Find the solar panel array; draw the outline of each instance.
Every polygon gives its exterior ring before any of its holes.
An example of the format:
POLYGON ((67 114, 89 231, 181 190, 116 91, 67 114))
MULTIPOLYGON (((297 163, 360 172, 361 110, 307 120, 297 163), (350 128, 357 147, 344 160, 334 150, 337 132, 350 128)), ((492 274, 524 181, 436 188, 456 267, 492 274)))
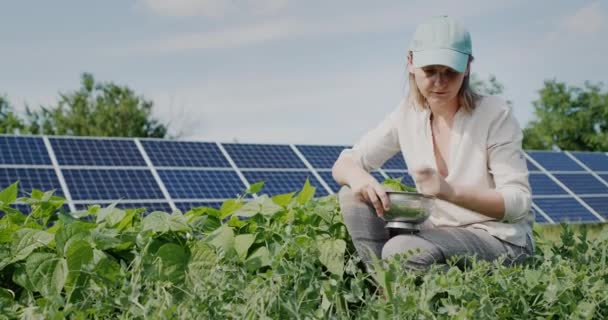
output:
MULTIPOLYGON (((332 179, 331 168, 341 151, 349 146, 220 143, 150 139, 108 138, 89 138, 0 135, 0 187, 5 187, 19 179, 19 195, 24 196, 33 189, 56 190, 56 194, 66 198, 70 211, 81 210, 92 204, 106 205, 115 202, 119 208, 145 207, 149 210, 170 211, 176 209, 186 211, 193 207, 204 206, 219 207, 224 200, 234 198, 257 181, 266 181, 261 193, 275 195, 300 190, 307 178, 317 189, 317 196, 332 194, 339 190, 339 184, 332 179)), ((600 152, 568 152, 528 151, 526 155, 533 195, 533 209, 538 223, 581 222, 598 222, 608 220, 608 155, 600 152)), ((404 183, 413 186, 413 181, 401 154, 397 154, 372 174, 379 182, 389 177, 402 178, 404 183)))

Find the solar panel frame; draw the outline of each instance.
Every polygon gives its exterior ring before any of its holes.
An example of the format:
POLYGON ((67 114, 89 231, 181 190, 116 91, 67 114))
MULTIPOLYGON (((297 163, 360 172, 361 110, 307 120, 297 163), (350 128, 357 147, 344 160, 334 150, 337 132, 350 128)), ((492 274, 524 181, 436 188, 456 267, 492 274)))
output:
POLYGON ((532 201, 540 208, 556 223, 565 222, 583 223, 586 222, 599 222, 598 218, 573 197, 565 197, 561 198, 536 198, 532 201))
POLYGON ((327 190, 322 185, 318 179, 309 171, 266 170, 243 170, 242 172, 246 179, 251 184, 261 181, 265 181, 263 188, 259 194, 267 194, 273 196, 279 194, 294 192, 294 191, 299 192, 302 188, 307 177, 309 178, 310 184, 316 188, 315 196, 325 196, 329 194, 327 190))
POLYGON ((553 173, 554 177, 571 190, 575 194, 608 194, 608 186, 605 185, 591 174, 585 173, 553 173))
POLYGON ((145 161, 135 143, 134 140, 116 139, 75 138, 51 138, 49 140, 53 149, 57 163, 61 166, 74 166, 115 167, 119 166, 130 167, 142 167, 146 166, 145 161))
POLYGON ((65 197, 64 193, 56 173, 54 169, 48 168, 10 168, 0 167, 0 190, 4 189, 19 180, 18 191, 19 196, 26 196, 31 193, 32 189, 38 189, 44 192, 52 190, 56 190, 54 194, 61 197, 65 197))
POLYGON ((62 171, 73 200, 140 200, 157 199, 164 201, 165 199, 159 186, 153 176, 150 170, 146 169, 99 169, 63 169, 62 171))
POLYGON ((585 169, 578 164, 567 155, 563 152, 549 151, 527 151, 527 154, 547 171, 585 171, 585 169))
POLYGON ((156 169, 165 187, 173 200, 182 199, 221 199, 234 198, 239 194, 243 194, 247 187, 234 170, 201 170, 167 169, 156 169), (184 183, 184 181, 190 181, 190 183, 184 183))
POLYGON ((296 147, 305 158, 309 162, 313 168, 318 169, 331 169, 333 165, 342 151, 346 149, 350 148, 350 146, 331 146, 309 145, 296 145, 296 147))
POLYGON ((608 155, 600 152, 589 152, 573 151, 568 153, 572 154, 571 155, 581 162, 588 168, 593 171, 608 171, 608 155))
POLYGON ((0 152, 0 165, 52 165, 52 163, 42 137, 31 137, 0 135, 0 150, 11 150, 11 152, 0 152))
POLYGON ((252 144, 230 143, 225 143, 221 145, 224 148, 238 168, 265 169, 307 169, 306 165, 291 148, 289 145, 267 144, 252 144), (253 158, 251 154, 257 154, 253 158))
POLYGON ((231 168, 230 164, 216 143, 208 142, 184 141, 175 141, 157 140, 139 139, 152 163, 156 167, 186 167, 209 168, 231 168))

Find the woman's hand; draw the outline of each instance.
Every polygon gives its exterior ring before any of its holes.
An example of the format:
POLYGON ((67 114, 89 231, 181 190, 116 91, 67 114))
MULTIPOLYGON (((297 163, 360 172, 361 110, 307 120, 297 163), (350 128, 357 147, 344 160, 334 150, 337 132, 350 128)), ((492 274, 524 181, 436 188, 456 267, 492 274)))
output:
POLYGON ((445 180, 435 169, 428 167, 419 167, 413 171, 413 177, 417 186, 419 190, 422 194, 430 196, 434 196, 440 199, 449 201, 453 198, 454 190, 452 186, 448 183, 445 180))
POLYGON ((378 216, 382 217, 385 211, 390 208, 390 202, 386 190, 373 176, 366 174, 366 176, 362 176, 351 182, 350 186, 355 195, 363 201, 372 205, 375 209, 378 216))

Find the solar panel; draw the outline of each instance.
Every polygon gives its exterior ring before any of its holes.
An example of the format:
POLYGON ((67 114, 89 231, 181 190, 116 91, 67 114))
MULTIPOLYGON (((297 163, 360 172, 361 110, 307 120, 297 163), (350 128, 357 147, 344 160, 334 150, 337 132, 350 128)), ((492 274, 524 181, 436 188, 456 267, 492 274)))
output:
POLYGON ((598 152, 571 152, 572 155, 580 161, 586 166, 590 169, 594 171, 608 171, 608 155, 598 152))
POLYGON ((147 166, 133 139, 132 140, 106 139, 56 138, 49 138, 59 165, 84 166, 147 166))
POLYGON ((239 168, 275 168, 292 169, 307 168, 301 160, 288 145, 249 144, 223 144, 223 146, 239 168))
POLYGON ((590 174, 554 174, 555 177, 567 187, 575 193, 578 194, 608 194, 608 187, 602 183, 590 174))
POLYGON ((535 216, 535 222, 538 223, 548 223, 550 222, 546 219, 545 219, 543 215, 542 215, 533 208, 531 210, 534 212, 535 216))
POLYGON ((528 151, 527 153, 537 162, 548 171, 583 171, 585 170, 563 152, 541 151, 528 151))
POLYGON ((398 152, 392 157, 383 164, 382 168, 385 169, 408 170, 404 160, 402 152, 398 152))
POLYGON ((259 194, 268 194, 272 196, 274 195, 292 192, 301 190, 307 178, 309 179, 310 184, 316 188, 315 196, 326 196, 328 193, 320 183, 310 172, 302 171, 243 171, 243 174, 246 178, 248 182, 252 184, 261 181, 265 181, 264 186, 259 194))
POLYGON ((332 173, 331 171, 319 171, 318 173, 334 193, 340 192, 339 191, 341 187, 333 178, 332 173))
POLYGON ((131 199, 135 200, 140 199, 165 199, 150 170, 126 170, 122 169, 118 170, 92 169, 83 170, 81 169, 64 169, 63 174, 67 185, 74 200, 108 200, 131 199))
POLYGON ((555 182, 544 173, 530 173, 529 177, 529 181, 531 186, 533 196, 540 195, 558 195, 567 194, 567 192, 555 182))
MULTIPOLYGON (((169 204, 165 202, 144 202, 142 203, 117 203, 115 206, 116 208, 125 210, 128 209, 138 209, 143 208, 147 212, 160 211, 169 213, 173 212, 169 204)), ((79 203, 75 205, 77 210, 86 210, 90 206, 97 203, 93 203, 87 204, 79 203)), ((101 208, 107 207, 111 204, 105 203, 103 204, 98 204, 101 208)))
POLYGON ((599 197, 581 197, 581 199, 597 212, 599 214, 605 218, 608 219, 608 196, 603 196, 599 197))
POLYGON ((243 194, 246 189, 246 187, 234 171, 222 170, 161 170, 157 172, 173 199, 223 199, 234 198, 239 194, 243 194))
POLYGON ((608 174, 600 174, 598 175, 603 181, 608 183, 608 174))
POLYGON ((534 164, 529 160, 527 158, 526 161, 527 167, 529 171, 540 171, 540 169, 534 164))
POLYGON ((18 189, 19 191, 19 196, 26 196, 31 193, 32 189, 37 189, 44 191, 56 190, 55 195, 64 197, 62 189, 54 169, 32 168, 0 168, 0 190, 5 188, 17 181, 19 181, 18 189))
POLYGON ((50 165, 52 164, 47 152, 43 139, 39 137, 26 137, 4 136, 0 136, 0 157, 0 164, 36 165, 50 165))
POLYGON ((216 168, 231 168, 230 164, 216 144, 207 142, 191 142, 171 141, 149 140, 140 140, 152 163, 156 166, 175 167, 193 167, 216 168))
POLYGON ((551 219, 557 223, 564 221, 571 222, 599 222, 598 218, 589 211, 573 198, 571 196, 566 198, 549 198, 533 199, 534 203, 542 209, 551 219))
POLYGON ((313 168, 320 169, 331 169, 341 152, 345 149, 350 147, 344 146, 327 146, 305 145, 296 145, 297 148, 312 166, 313 168))
POLYGON ((218 209, 221 207, 222 203, 221 201, 208 201, 206 202, 175 202, 176 207, 181 211, 184 213, 192 209, 200 207, 209 207, 213 208, 218 209))

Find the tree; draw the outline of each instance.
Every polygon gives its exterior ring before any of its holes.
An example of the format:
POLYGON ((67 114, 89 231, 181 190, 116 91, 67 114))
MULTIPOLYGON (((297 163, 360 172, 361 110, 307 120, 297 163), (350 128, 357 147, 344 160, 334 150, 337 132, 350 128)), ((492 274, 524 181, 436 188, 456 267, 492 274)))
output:
POLYGON ((125 86, 120 86, 113 83, 96 83, 94 77, 88 73, 83 73, 81 79, 81 88, 75 91, 64 94, 60 93, 60 100, 56 105, 48 107, 42 107, 38 110, 26 109, 27 115, 27 130, 35 134, 60 135, 93 136, 149 137, 167 137, 167 126, 151 118, 153 103, 140 96, 136 96, 132 90, 125 86))
MULTIPOLYGON (((504 85, 498 81, 495 75, 491 74, 489 76, 487 82, 481 79, 474 73, 472 73, 470 79, 470 86, 474 91, 484 95, 502 95, 504 90, 504 85)), ((512 101, 507 99, 507 104, 512 107, 512 101)))
POLYGON ((544 87, 539 92, 540 98, 533 103, 536 119, 530 122, 524 130, 524 149, 550 149, 557 148, 565 150, 608 151, 608 92, 603 91, 603 84, 585 83, 584 87, 568 86, 564 83, 552 79, 544 82, 544 87))
POLYGON ((6 97, 0 95, 0 134, 13 134, 21 132, 24 128, 23 122, 13 111, 13 109, 6 97))

